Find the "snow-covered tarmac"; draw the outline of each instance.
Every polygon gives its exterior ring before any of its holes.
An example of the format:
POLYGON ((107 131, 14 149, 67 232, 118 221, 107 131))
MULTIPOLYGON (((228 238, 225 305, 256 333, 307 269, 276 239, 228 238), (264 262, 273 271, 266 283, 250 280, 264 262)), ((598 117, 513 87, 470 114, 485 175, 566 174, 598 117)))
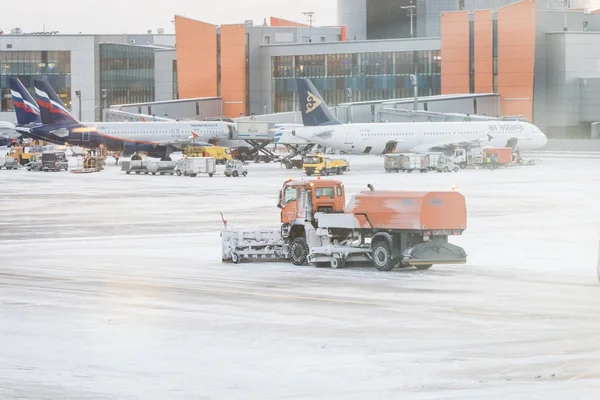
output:
POLYGON ((0 170, 0 399, 566 399, 597 399, 600 395, 600 289, 596 270, 600 222, 600 157, 566 157, 556 154, 542 158, 536 166, 490 171, 465 171, 447 174, 384 174, 381 157, 352 158, 352 171, 341 177, 350 196, 371 183, 379 190, 449 190, 453 185, 467 197, 469 219, 466 233, 452 241, 464 247, 469 255, 467 266, 435 266, 430 271, 400 270, 384 273, 363 266, 331 271, 282 263, 233 265, 220 263, 220 212, 224 213, 231 226, 278 227, 277 191, 288 176, 301 177, 301 171, 280 169, 278 165, 250 165, 248 178, 143 176, 125 175, 113 164, 101 173, 84 175, 0 170))

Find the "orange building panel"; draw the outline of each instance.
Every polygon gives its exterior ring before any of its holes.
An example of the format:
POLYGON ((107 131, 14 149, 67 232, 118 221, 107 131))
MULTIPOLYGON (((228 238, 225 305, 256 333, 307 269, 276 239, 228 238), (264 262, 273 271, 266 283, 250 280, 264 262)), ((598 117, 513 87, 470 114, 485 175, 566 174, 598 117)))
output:
POLYGON ((532 121, 533 111, 533 100, 534 78, 536 20, 536 0, 524 0, 523 1, 498 9, 498 90, 500 97, 502 115, 520 115, 532 121))
POLYGON ((226 117, 238 117, 241 113, 246 115, 246 33, 244 24, 234 24, 232 25, 222 25, 220 29, 221 57, 221 95, 223 99, 223 112, 226 117))
POLYGON ((274 26, 281 27, 309 27, 309 25, 303 24, 296 22, 278 18, 274 17, 270 17, 270 25, 276 27, 274 26))
POLYGON ((469 93, 470 86, 469 61, 469 15, 468 11, 461 11, 457 12, 444 12, 441 17, 441 86, 442 94, 469 93))
POLYGON ((216 26, 180 16, 175 16, 176 46, 179 98, 212 97, 217 97, 217 55, 216 26))
POLYGON ((474 61, 475 83, 475 93, 493 93, 493 33, 492 10, 478 10, 474 12, 474 61))

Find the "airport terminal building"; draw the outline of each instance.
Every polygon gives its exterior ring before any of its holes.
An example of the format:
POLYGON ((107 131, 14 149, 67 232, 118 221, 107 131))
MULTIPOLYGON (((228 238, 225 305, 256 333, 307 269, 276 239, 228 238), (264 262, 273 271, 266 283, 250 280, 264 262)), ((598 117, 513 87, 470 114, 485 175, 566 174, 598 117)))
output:
MULTIPOLYGON (((113 35, 0 35, 0 119, 14 120, 7 81, 9 76, 18 76, 28 88, 33 88, 33 78, 45 76, 76 115, 81 111, 83 120, 100 120, 104 108, 119 104, 206 98, 219 100, 221 114, 228 117, 298 110, 294 78, 309 77, 330 106, 346 103, 413 97, 410 75, 416 75, 419 96, 466 94, 499 94, 499 115, 524 117, 532 121, 551 137, 590 137, 592 123, 600 120, 600 15, 583 0, 338 0, 338 27, 316 27, 271 17, 259 25, 249 21, 231 25, 216 25, 179 16, 175 17, 175 34, 113 35)), ((198 100, 195 115, 202 115, 198 100)))

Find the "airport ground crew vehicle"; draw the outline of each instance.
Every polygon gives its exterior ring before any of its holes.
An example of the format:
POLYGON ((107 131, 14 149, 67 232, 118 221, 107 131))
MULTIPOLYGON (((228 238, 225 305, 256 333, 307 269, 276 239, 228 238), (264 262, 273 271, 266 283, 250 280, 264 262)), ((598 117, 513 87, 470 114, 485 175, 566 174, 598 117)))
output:
POLYGON ((379 271, 388 271, 397 266, 402 267, 414 266, 419 269, 428 269, 434 264, 458 264, 466 262, 466 252, 461 248, 448 242, 449 236, 460 235, 466 228, 466 206, 464 197, 459 192, 421 192, 379 191, 369 184, 369 189, 352 197, 345 208, 345 191, 343 183, 337 180, 318 180, 286 181, 280 191, 278 206, 281 210, 281 226, 277 229, 228 229, 224 218, 225 229, 221 232, 222 242, 222 260, 237 263, 248 260, 291 260, 296 266, 311 263, 317 266, 343 267, 349 262, 371 262, 379 271))
POLYGON ((20 165, 25 165, 29 163, 35 153, 29 149, 21 147, 12 147, 8 155, 8 157, 14 158, 20 165))
POLYGON ((0 157, 0 169, 4 168, 8 170, 17 169, 18 167, 18 163, 16 159, 15 158, 6 156, 7 157, 0 157))
POLYGON ((209 177, 213 177, 216 172, 216 160, 212 157, 183 157, 177 164, 175 171, 178 176, 184 175, 185 176, 195 177, 199 174, 205 173, 209 175, 209 177))
POLYGON ((230 148, 229 147, 209 146, 211 147, 189 146, 184 149, 183 154, 188 157, 213 157, 216 161, 217 164, 225 164, 229 161, 233 159, 230 148))
POLYGON ((42 168, 43 172, 54 171, 54 172, 63 170, 66 171, 68 170, 68 163, 65 152, 44 152, 41 157, 42 164, 42 168))
POLYGON ((312 155, 303 156, 302 162, 303 166, 303 171, 307 176, 316 175, 326 175, 333 174, 342 175, 344 172, 349 171, 349 164, 347 160, 341 159, 331 159, 322 154, 316 154, 312 155))
POLYGON ((410 173, 414 171, 419 171, 422 173, 426 173, 430 168, 430 164, 431 158, 430 158, 423 154, 409 153, 391 153, 385 155, 384 166, 386 172, 395 172, 404 171, 410 173))
POLYGON ((446 156, 442 155, 438 159, 436 167, 438 173, 439 172, 451 172, 449 171, 458 172, 459 170, 459 166, 454 163, 451 157, 446 156))
POLYGON ((87 173, 99 172, 103 170, 105 166, 105 159, 88 155, 82 159, 81 168, 71 169, 71 172, 76 174, 87 173))
POLYGON ((231 160, 227 162, 224 174, 227 177, 235 177, 242 176, 247 177, 248 173, 247 169, 243 162, 239 160, 231 160))
POLYGON ((303 167, 303 157, 299 155, 283 160, 282 161, 282 162, 288 170, 289 169, 294 169, 292 168, 302 169, 303 167))

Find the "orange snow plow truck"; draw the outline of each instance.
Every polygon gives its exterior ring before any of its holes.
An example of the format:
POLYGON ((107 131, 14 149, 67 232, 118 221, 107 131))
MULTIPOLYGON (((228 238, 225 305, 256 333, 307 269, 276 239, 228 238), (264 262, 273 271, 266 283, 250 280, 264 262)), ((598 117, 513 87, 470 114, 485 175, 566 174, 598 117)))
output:
POLYGON ((318 180, 286 181, 279 194, 278 206, 281 210, 281 227, 277 229, 223 229, 222 234, 222 261, 237 263, 245 261, 290 260, 296 265, 305 265, 309 263, 319 266, 343 267, 350 262, 371 262, 379 271, 388 271, 396 267, 406 267, 413 266, 419 269, 428 269, 434 264, 460 264, 466 262, 466 253, 462 248, 448 242, 449 236, 460 235, 466 228, 466 206, 464 196, 457 192, 423 192, 379 191, 369 184, 369 191, 363 191, 351 198, 346 208, 344 184, 338 180, 318 180))

